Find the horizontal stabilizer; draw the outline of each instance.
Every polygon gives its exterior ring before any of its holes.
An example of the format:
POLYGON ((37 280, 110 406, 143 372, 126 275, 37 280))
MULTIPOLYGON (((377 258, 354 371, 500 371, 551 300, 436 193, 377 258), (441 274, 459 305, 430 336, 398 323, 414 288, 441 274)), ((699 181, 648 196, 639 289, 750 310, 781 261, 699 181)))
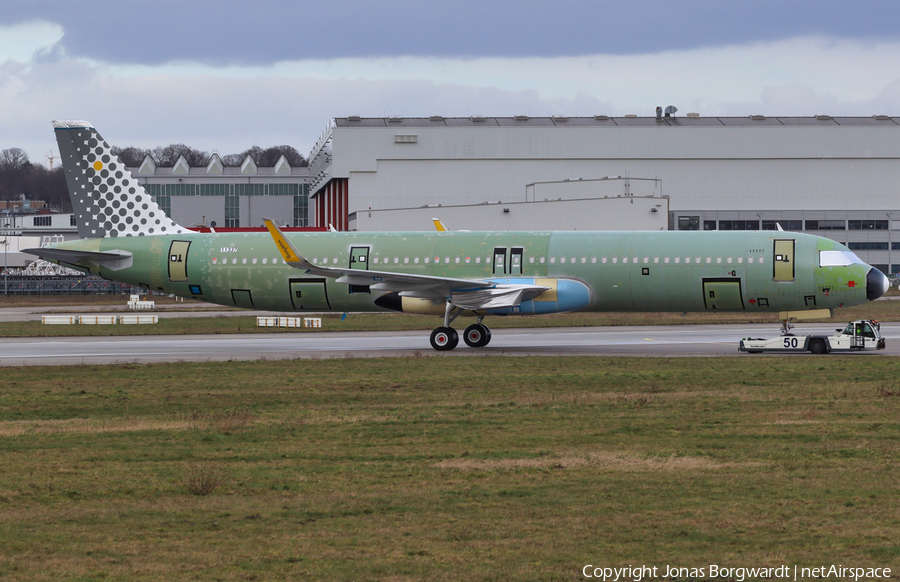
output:
POLYGON ((103 252, 95 251, 42 247, 36 248, 22 249, 22 252, 38 256, 42 259, 73 264, 95 263, 104 266, 113 270, 117 270, 131 266, 133 258, 132 252, 117 250, 103 252))

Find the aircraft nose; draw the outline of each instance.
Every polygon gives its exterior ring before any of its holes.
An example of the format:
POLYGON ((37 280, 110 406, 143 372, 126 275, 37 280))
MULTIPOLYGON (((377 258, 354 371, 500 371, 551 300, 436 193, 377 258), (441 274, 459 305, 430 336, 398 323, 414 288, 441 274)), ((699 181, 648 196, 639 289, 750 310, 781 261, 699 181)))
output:
POLYGON ((878 299, 886 293, 889 287, 889 280, 881 271, 875 268, 871 268, 867 275, 866 284, 867 300, 872 301, 878 299))

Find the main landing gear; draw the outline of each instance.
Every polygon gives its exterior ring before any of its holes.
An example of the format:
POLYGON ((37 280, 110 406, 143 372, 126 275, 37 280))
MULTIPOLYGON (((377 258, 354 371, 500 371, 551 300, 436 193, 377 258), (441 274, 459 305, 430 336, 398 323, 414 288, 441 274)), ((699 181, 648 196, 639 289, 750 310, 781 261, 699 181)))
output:
MULTIPOLYGON (((448 300, 445 313, 444 326, 436 328, 431 334, 430 341, 433 348, 439 351, 453 350, 459 344, 459 336, 456 330, 450 327, 450 323, 458 316, 460 309, 453 314, 453 307, 448 300)), ((469 347, 478 348, 486 346, 491 341, 491 333, 489 328, 481 322, 485 316, 479 316, 476 323, 467 326, 462 338, 469 347)))

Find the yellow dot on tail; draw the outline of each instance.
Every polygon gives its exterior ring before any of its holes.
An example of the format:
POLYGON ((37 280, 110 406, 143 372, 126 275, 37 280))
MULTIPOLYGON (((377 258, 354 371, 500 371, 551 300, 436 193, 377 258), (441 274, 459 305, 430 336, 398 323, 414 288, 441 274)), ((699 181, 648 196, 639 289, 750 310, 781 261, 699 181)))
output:
POLYGON ((102 162, 98 160, 99 161, 94 162, 93 167, 96 171, 100 171, 103 167, 103 166, 102 162))

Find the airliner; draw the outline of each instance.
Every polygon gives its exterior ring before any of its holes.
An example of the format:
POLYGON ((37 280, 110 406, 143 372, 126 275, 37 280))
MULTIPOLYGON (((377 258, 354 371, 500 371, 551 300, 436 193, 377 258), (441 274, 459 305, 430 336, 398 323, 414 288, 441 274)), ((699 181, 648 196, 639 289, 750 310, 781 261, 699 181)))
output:
POLYGON ((860 304, 882 297, 888 287, 888 279, 839 242, 807 234, 778 231, 643 231, 399 232, 285 232, 271 219, 264 220, 268 232, 197 233, 174 222, 146 192, 91 124, 83 121, 53 121, 80 238, 25 252, 95 275, 160 292, 228 306, 282 312, 402 312, 442 317, 442 324, 432 331, 430 341, 434 350, 453 350, 459 343, 459 333, 451 326, 458 316, 475 318, 462 335, 470 348, 486 347, 492 338, 485 317, 538 315, 567 312, 700 312, 705 311, 778 312, 784 317, 813 311, 827 315, 835 308, 860 304))

